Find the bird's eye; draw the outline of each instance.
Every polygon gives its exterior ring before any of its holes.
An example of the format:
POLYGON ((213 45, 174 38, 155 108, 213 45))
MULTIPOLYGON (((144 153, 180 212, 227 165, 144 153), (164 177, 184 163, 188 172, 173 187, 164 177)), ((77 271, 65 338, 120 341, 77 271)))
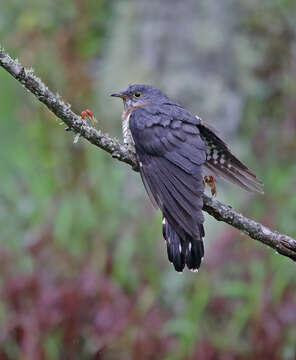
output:
POLYGON ((134 97, 136 98, 140 98, 142 95, 143 94, 139 91, 135 91, 133 94, 134 97))

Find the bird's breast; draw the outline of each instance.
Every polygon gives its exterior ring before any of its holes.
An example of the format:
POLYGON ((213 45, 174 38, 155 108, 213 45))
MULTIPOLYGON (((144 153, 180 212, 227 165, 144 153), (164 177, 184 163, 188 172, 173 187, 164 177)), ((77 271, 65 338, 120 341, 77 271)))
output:
POLYGON ((123 139, 125 144, 132 147, 133 149, 135 148, 135 144, 130 130, 130 122, 129 124, 131 113, 134 111, 138 108, 143 106, 147 104, 148 102, 149 101, 145 101, 127 108, 123 111, 122 118, 122 125, 123 139))
POLYGON ((128 109, 124 111, 122 115, 122 131, 124 144, 131 146, 134 146, 134 141, 130 130, 129 121, 132 110, 133 109, 128 109))

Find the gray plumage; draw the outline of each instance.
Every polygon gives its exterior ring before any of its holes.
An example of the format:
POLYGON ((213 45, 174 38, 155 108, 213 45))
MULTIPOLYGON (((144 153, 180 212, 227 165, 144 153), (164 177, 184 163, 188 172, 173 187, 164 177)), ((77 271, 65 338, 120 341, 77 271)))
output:
POLYGON ((124 103, 123 122, 123 134, 125 142, 134 148, 140 167, 140 174, 147 192, 153 204, 163 212, 163 235, 167 244, 168 257, 177 271, 183 271, 185 263, 190 270, 196 271, 199 267, 204 254, 203 239, 204 235, 202 207, 203 181, 203 166, 207 167, 215 176, 221 176, 248 190, 260 191, 261 183, 252 172, 231 153, 226 143, 222 140, 213 129, 181 106, 172 101, 157 88, 147 85, 132 85, 122 92, 111 94, 123 98, 124 103))

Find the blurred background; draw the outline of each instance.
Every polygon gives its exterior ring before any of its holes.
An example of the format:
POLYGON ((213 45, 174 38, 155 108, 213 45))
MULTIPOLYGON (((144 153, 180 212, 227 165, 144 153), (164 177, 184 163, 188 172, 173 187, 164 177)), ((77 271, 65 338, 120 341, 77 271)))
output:
MULTIPOLYGON (((176 273, 167 259, 165 245, 162 239, 160 213, 153 210, 137 173, 83 140, 73 145, 74 134, 63 131, 65 126, 0 67, 0 360, 95 359, 182 359, 191 360, 296 359, 296 287, 295 264, 229 226, 206 217, 206 258, 199 273, 176 273)), ((124 89, 129 83, 142 82, 157 85, 172 98, 215 126, 244 162, 250 166, 265 183, 265 195, 250 194, 225 183, 219 184, 217 198, 245 214, 281 232, 296 238, 296 4, 295 0, 185 0, 131 0, 127 1, 97 0, 12 0, 1 3, 0 22, 0 42, 10 54, 34 70, 52 90, 61 94, 78 114, 86 108, 92 109, 98 120, 98 127, 113 136, 121 137, 121 102, 108 96, 110 92, 124 89)))

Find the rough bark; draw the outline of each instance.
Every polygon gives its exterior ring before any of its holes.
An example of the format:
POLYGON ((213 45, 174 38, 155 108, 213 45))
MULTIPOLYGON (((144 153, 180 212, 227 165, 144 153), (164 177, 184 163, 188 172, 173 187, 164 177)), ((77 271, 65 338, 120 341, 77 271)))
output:
MULTIPOLYGON (((71 105, 64 102, 59 95, 55 95, 39 78, 34 75, 32 70, 25 69, 18 61, 13 59, 2 49, 0 49, 0 66, 7 71, 28 90, 33 94, 53 113, 67 125, 67 130, 71 130, 103 150, 108 152, 113 157, 132 166, 133 170, 138 171, 138 168, 135 154, 117 140, 109 137, 91 126, 79 116, 71 111, 71 105)), ((260 242, 274 249, 279 253, 296 261, 296 240, 286 235, 277 232, 268 228, 260 223, 250 219, 235 211, 230 207, 210 197, 203 195, 204 205, 203 210, 207 212, 216 219, 227 223, 245 233, 251 238, 260 242)))

